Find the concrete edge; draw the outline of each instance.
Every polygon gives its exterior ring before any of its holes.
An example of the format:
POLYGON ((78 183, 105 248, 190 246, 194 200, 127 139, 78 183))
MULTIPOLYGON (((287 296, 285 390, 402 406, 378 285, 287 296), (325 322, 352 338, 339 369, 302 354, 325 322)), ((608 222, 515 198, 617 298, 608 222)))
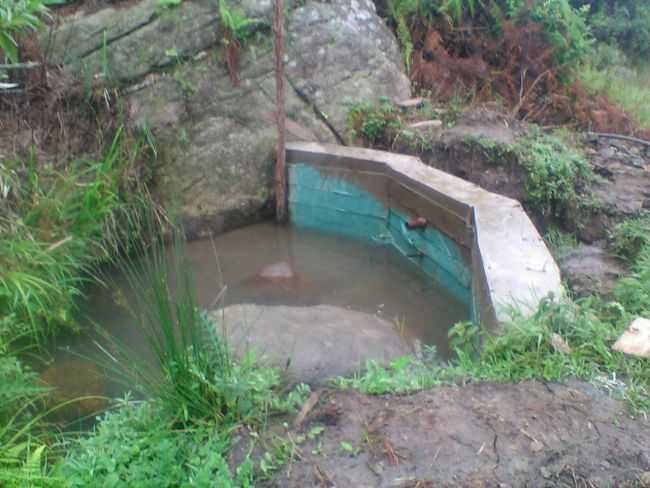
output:
MULTIPOLYGON (((525 315, 534 312, 541 300, 550 294, 558 296, 563 293, 559 268, 541 237, 518 201, 487 191, 471 183, 426 165, 419 158, 381 151, 309 142, 293 142, 287 144, 287 164, 301 163, 330 168, 381 173, 436 206, 436 214, 446 214, 446 220, 456 221, 456 225, 444 225, 438 229, 471 252, 472 270, 472 293, 478 319, 482 325, 494 330, 509 319, 509 308, 515 306, 525 315)), ((439 219, 430 215, 417 215, 434 223, 439 219)))

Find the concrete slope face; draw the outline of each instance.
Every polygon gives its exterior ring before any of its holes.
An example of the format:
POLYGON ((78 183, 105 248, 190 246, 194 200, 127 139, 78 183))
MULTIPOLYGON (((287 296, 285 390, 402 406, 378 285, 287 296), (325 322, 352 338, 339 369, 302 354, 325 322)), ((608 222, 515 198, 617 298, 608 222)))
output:
POLYGON ((519 202, 484 190, 473 184, 425 165, 417 158, 372 150, 317 143, 290 143, 288 147, 290 220, 295 225, 369 240, 391 246, 470 307, 474 321, 494 330, 508 320, 511 306, 527 314, 534 311, 542 299, 550 295, 562 295, 560 272, 545 244, 519 202))

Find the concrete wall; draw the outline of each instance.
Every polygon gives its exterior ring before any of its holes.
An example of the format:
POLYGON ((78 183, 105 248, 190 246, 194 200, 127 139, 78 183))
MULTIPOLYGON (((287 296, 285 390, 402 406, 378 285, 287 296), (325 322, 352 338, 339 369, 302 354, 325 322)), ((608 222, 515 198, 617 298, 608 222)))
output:
POLYGON ((378 151, 315 143, 290 143, 286 149, 289 168, 289 219, 296 225, 377 241, 394 247, 471 308, 473 317, 484 326, 495 328, 507 319, 507 309, 511 304, 532 312, 541 299, 552 292, 558 295, 562 293, 559 270, 542 239, 518 202, 486 191, 470 183, 425 165, 417 158, 378 151), (413 217, 423 217, 430 223, 426 230, 409 231, 404 224, 413 217))

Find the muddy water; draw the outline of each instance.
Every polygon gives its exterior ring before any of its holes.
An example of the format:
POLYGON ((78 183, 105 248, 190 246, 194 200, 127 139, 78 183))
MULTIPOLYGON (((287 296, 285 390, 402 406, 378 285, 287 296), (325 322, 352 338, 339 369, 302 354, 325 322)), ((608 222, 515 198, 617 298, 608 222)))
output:
MULTIPOLYGON (((231 232, 215 239, 214 244, 208 240, 189 243, 186 248, 196 284, 198 304, 203 307, 211 307, 223 285, 228 285, 223 305, 244 303, 304 306, 326 304, 374 314, 393 322, 408 342, 420 341, 425 344, 435 345, 442 360, 448 357, 447 331, 454 323, 468 318, 467 308, 397 255, 394 251, 358 241, 263 223, 231 232), (277 280, 277 275, 285 276, 289 270, 292 279, 277 280)), ((123 279, 116 272, 112 289, 98 288, 90 289, 83 305, 84 322, 98 324, 145 359, 151 357, 146 344, 134 320, 115 300, 119 288, 126 290, 123 279)), ((94 375, 95 368, 79 366, 77 353, 89 358, 107 358, 96 345, 104 342, 95 333, 60 338, 55 351, 56 360, 52 366, 61 370, 60 376, 56 370, 47 372, 47 377, 58 386, 81 382, 86 369, 94 375)), ((125 386, 97 380, 97 388, 93 390, 92 379, 88 379, 88 392, 116 396, 124 390, 125 386)), ((314 339, 318 341, 318 324, 313 324, 314 339)))

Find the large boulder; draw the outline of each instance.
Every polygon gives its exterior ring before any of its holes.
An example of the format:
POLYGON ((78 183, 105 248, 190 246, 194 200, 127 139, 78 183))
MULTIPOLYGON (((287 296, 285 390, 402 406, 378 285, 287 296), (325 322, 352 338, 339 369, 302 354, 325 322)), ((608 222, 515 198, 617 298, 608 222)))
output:
POLYGON ((320 305, 308 307, 246 305, 232 305, 211 314, 221 334, 228 338, 229 345, 241 355, 253 349, 266 361, 285 370, 293 380, 320 383, 337 376, 353 373, 363 368, 369 359, 384 363, 413 352, 402 338, 396 326, 374 315, 328 305, 320 305))
MULTIPOLYGON (((68 71, 91 80, 100 79, 120 86, 128 101, 131 124, 154 131, 159 158, 156 170, 156 191, 164 205, 184 224, 189 235, 195 237, 225 230, 260 217, 270 208, 276 131, 274 123, 275 97, 270 0, 229 0, 230 8, 241 8, 254 23, 253 32, 241 51, 240 86, 233 86, 223 59, 222 32, 215 3, 204 0, 186 0, 179 7, 169 10, 160 9, 156 0, 144 0, 119 8, 109 8, 87 15, 82 13, 64 20, 53 34, 47 36, 53 61, 64 64, 68 71)), ((409 79, 404 75, 398 46, 389 29, 382 23, 371 0, 330 0, 326 2, 307 2, 296 8, 290 1, 287 22, 287 95, 288 139, 340 142, 346 135, 346 114, 351 104, 362 100, 397 99, 409 97, 409 79)))

